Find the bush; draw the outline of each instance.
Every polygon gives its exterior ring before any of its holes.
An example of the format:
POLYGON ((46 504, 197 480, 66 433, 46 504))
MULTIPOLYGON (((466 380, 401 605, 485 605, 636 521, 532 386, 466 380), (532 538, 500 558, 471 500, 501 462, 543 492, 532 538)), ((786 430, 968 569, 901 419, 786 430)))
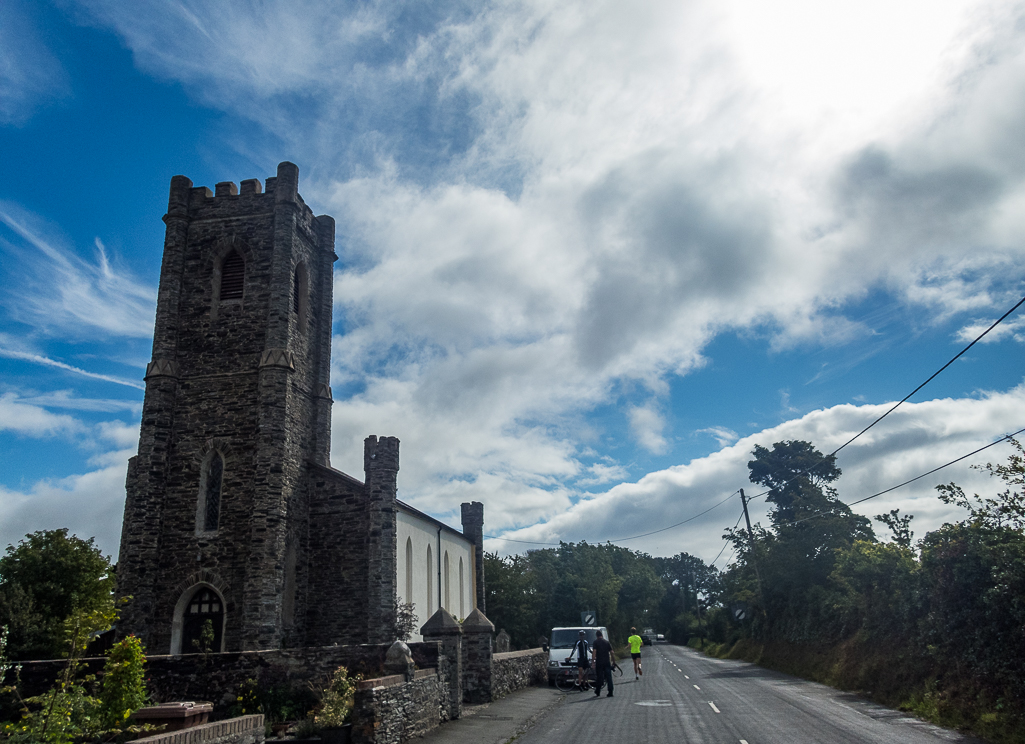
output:
POLYGON ((133 712, 145 706, 148 698, 144 675, 145 653, 140 639, 131 634, 111 648, 103 673, 100 699, 102 706, 104 724, 110 728, 121 727, 133 712))
POLYGON ((350 678, 347 668, 341 665, 334 673, 329 686, 324 690, 322 698, 314 717, 315 723, 324 728, 338 727, 347 722, 352 712, 357 682, 362 679, 361 674, 350 678))

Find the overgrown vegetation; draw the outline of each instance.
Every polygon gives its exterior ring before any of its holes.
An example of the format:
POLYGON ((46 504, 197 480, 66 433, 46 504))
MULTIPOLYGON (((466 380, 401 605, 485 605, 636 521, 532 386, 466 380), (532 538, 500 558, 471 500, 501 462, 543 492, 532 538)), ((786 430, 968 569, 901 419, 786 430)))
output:
POLYGON ((654 626, 676 643, 687 644, 711 654, 743 658, 840 687, 861 691, 884 703, 902 707, 943 725, 964 728, 998 743, 1025 744, 1025 452, 1014 440, 1008 462, 978 467, 1004 484, 1001 492, 991 496, 967 495, 954 482, 937 488, 940 500, 965 508, 966 517, 913 540, 912 517, 895 510, 874 517, 891 535, 890 541, 879 541, 869 520, 844 505, 835 486, 842 474, 832 457, 823 456, 809 442, 791 441, 756 447, 749 465, 751 482, 765 486, 771 509, 768 526, 726 531, 737 552, 735 561, 721 574, 685 552, 670 558, 656 558, 613 545, 569 544, 506 558, 485 556, 488 618, 511 634, 515 648, 531 647, 555 625, 579 625, 581 610, 597 610, 599 623, 608 625, 614 642, 622 642, 630 626, 654 626))
POLYGON ((74 535, 69 536, 67 529, 39 531, 28 535, 16 545, 7 546, 6 553, 0 560, 0 624, 9 627, 8 654, 11 659, 18 660, 59 658, 66 653, 65 625, 74 613, 93 612, 108 605, 114 589, 114 577, 110 561, 94 544, 94 539, 83 540, 74 535))
POLYGON ((658 558, 613 545, 594 545, 582 543, 560 543, 559 548, 531 551, 524 555, 503 558, 493 554, 485 554, 485 574, 487 578, 487 613, 490 620, 510 634, 513 648, 519 649, 537 646, 539 637, 548 637, 552 627, 580 625, 582 610, 595 610, 598 623, 608 627, 614 643, 625 643, 631 626, 656 628, 676 642, 686 643, 690 635, 705 632, 706 598, 717 591, 717 574, 699 559, 684 553, 668 558, 658 558))
POLYGON ((778 442, 771 451, 758 447, 750 464, 751 480, 770 489, 767 498, 773 505, 768 529, 729 532, 740 557, 722 576, 722 589, 711 615, 724 617, 712 638, 731 654, 842 687, 868 692, 879 701, 906 708, 943 725, 965 728, 997 742, 1025 742, 1025 491, 1022 446, 1012 440, 1013 453, 1005 466, 989 463, 978 468, 1003 482, 1006 488, 994 496, 969 496, 953 483, 937 487, 941 500, 965 508, 967 518, 943 526, 914 543, 910 517, 893 510, 874 518, 892 532, 891 542, 878 542, 866 521, 843 506, 831 484, 841 476, 834 463, 805 442, 778 442), (739 623, 732 612, 739 603, 750 609, 739 623))

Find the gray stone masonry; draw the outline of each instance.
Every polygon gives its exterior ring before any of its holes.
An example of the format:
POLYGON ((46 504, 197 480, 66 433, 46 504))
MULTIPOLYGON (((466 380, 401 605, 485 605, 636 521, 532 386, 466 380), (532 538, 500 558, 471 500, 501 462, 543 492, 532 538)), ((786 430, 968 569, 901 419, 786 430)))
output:
MULTIPOLYGON (((253 679, 261 688, 284 687, 299 690, 324 689, 338 666, 344 666, 353 674, 361 674, 367 678, 377 678, 385 673, 384 664, 388 645, 333 646, 285 650, 234 652, 212 654, 205 658, 199 654, 176 656, 148 656, 146 666, 149 692, 154 703, 204 699, 214 704, 214 718, 223 717, 234 702, 242 683, 253 679)), ((39 695, 51 687, 67 665, 65 660, 23 662, 20 677, 20 692, 25 697, 39 695)), ((446 690, 451 669, 446 657, 441 654, 441 643, 408 643, 415 665, 420 669, 435 669, 446 690)), ((79 673, 100 675, 106 658, 84 659, 79 673)), ((11 669, 1 684, 13 684, 15 671, 11 669)))
POLYGON ((265 741, 264 715, 250 715, 201 725, 178 731, 165 733, 135 740, 141 744, 261 744, 265 741))
POLYGON ((482 613, 486 613, 485 596, 485 577, 483 565, 484 550, 483 545, 484 505, 480 502, 461 503, 461 521, 464 535, 474 544, 474 577, 476 589, 477 607, 482 613))
POLYGON ((448 681, 448 717, 454 720, 462 715, 463 691, 463 658, 462 654, 463 628, 453 615, 441 607, 422 627, 420 632, 425 642, 434 641, 440 642, 442 652, 449 662, 451 671, 448 681))
POLYGON ((533 685, 547 685, 547 669, 548 655, 541 648, 494 654, 492 661, 492 699, 497 700, 519 689, 533 685))
POLYGON ((417 670, 413 680, 407 681, 402 674, 378 679, 366 680, 358 684, 354 696, 352 740, 355 744, 399 744, 422 736, 438 726, 442 719, 442 708, 439 704, 439 699, 442 694, 441 683, 435 669, 417 670))
POLYGON ((118 595, 133 598, 123 611, 118 633, 138 635, 150 651, 175 654, 194 650, 184 640, 189 601, 199 590, 212 590, 221 600, 220 652, 336 644, 389 643, 395 638, 395 500, 400 444, 394 437, 367 438, 363 481, 330 468, 330 362, 335 222, 328 216, 315 217, 298 192, 299 170, 285 161, 263 187, 258 179, 217 183, 215 194, 180 175, 171 179, 152 356, 148 366, 138 453, 130 462, 118 571, 118 595), (206 478, 215 457, 223 461, 216 524, 206 523, 206 478), (240 284, 221 280, 226 261, 237 254, 243 262, 240 284))
POLYGON ((151 363, 148 367, 139 449, 129 468, 125 515, 119 559, 119 595, 134 597, 124 611, 118 631, 139 635, 150 649, 168 651, 181 641, 183 607, 198 588, 209 587, 221 596, 225 610, 222 647, 227 650, 269 648, 304 643, 309 557, 309 463, 325 463, 330 433, 324 411, 329 399, 332 264, 335 260, 333 219, 314 216, 298 194, 298 167, 282 162, 264 194, 257 179, 245 181, 241 192, 230 182, 218 184, 216 195, 179 175, 171 180, 151 363), (217 526, 207 526, 200 507, 205 469, 215 453, 224 461, 217 526), (242 297, 220 297, 222 263, 234 253, 243 258, 242 297))
POLYGON ((485 703, 492 701, 492 638, 495 627, 479 609, 475 608, 462 622, 463 638, 462 648, 463 668, 463 702, 473 704, 485 703))

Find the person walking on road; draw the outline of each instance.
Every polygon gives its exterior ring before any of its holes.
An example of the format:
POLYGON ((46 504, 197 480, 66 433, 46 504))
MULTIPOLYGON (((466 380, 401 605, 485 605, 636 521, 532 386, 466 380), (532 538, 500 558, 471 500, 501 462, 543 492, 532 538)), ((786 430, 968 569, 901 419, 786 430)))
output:
POLYGON ((613 648, 609 641, 603 637, 602 631, 598 630, 593 648, 593 654, 595 662, 596 678, 595 695, 599 697, 604 682, 607 681, 608 687, 607 697, 613 697, 613 690, 614 686, 612 672, 612 660, 613 648))
POLYGON ((579 637, 567 661, 571 660, 575 653, 577 657, 576 664, 578 671, 577 686, 584 690, 588 690, 587 677, 587 673, 590 667, 591 663, 588 657, 590 647, 586 639, 586 635, 584 631, 579 631, 579 637))
POLYGON ((639 679, 643 672, 641 664, 641 647, 643 643, 643 639, 636 633, 636 628, 632 626, 631 630, 632 634, 628 639, 635 672, 635 679, 639 679))

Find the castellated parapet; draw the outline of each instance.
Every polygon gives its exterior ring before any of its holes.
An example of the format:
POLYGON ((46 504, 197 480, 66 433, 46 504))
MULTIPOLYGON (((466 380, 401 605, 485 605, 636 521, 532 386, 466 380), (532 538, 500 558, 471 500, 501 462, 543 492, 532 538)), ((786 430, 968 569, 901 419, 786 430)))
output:
POLYGON ((130 596, 118 632, 140 635, 150 653, 264 649, 313 644, 356 643, 394 638, 395 564, 395 509, 398 439, 370 437, 363 482, 329 467, 331 393, 329 383, 335 226, 332 217, 313 215, 298 193, 298 166, 284 161, 273 178, 219 183, 214 193, 181 175, 171 179, 152 356, 148 366, 138 454, 130 460, 118 573, 119 595, 130 596))

